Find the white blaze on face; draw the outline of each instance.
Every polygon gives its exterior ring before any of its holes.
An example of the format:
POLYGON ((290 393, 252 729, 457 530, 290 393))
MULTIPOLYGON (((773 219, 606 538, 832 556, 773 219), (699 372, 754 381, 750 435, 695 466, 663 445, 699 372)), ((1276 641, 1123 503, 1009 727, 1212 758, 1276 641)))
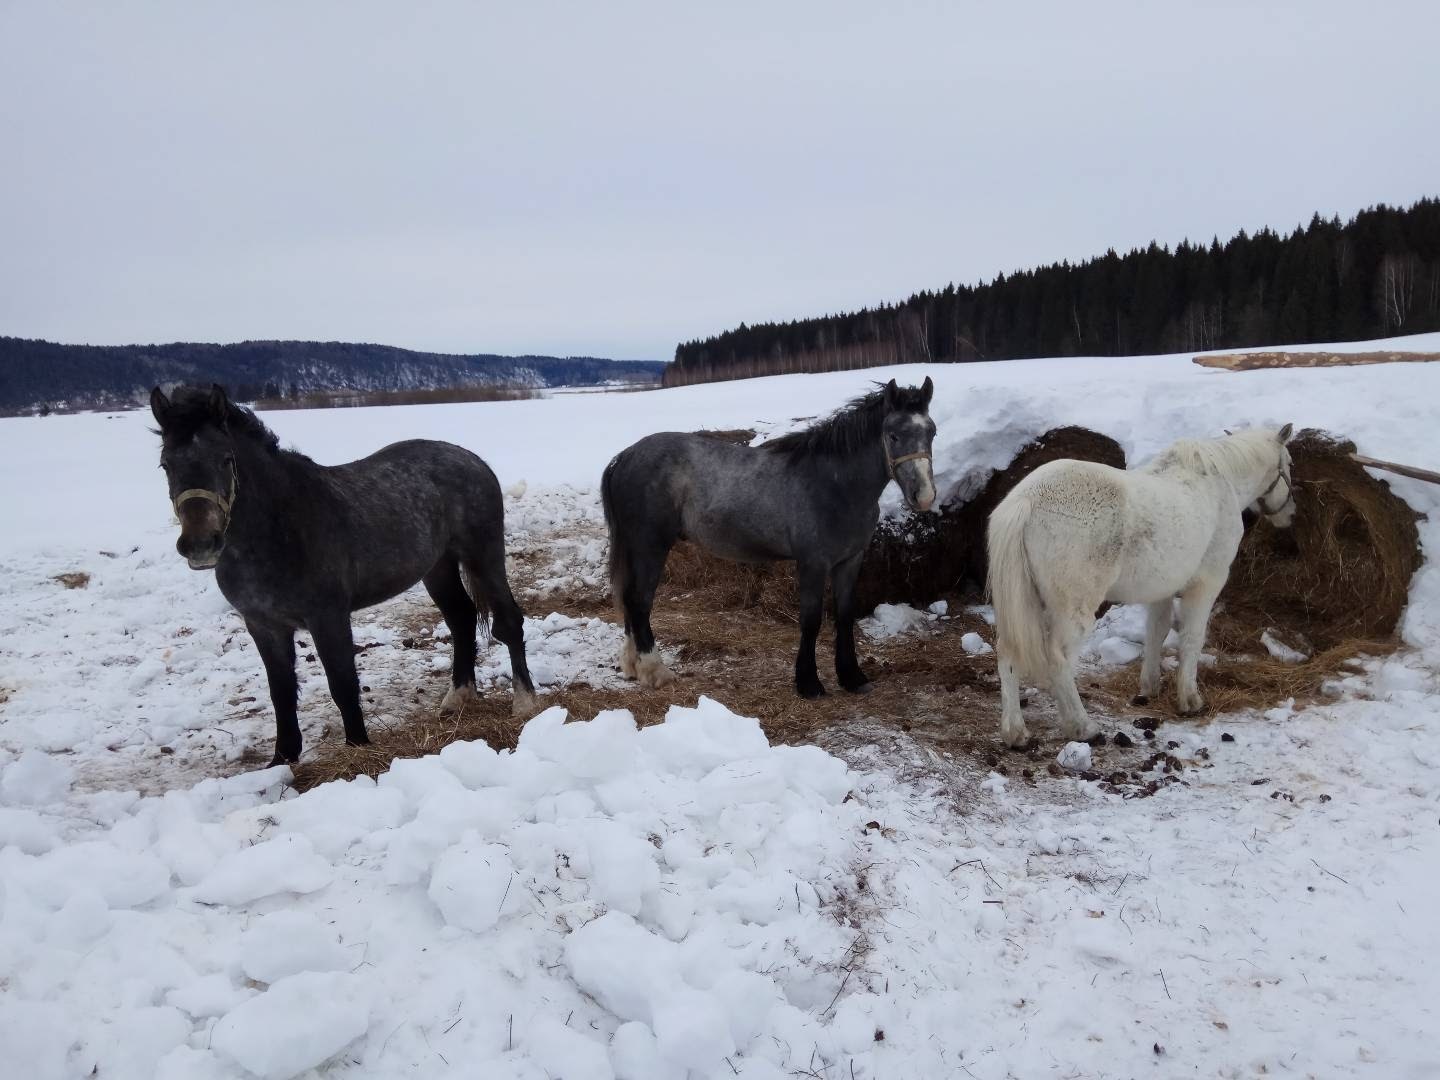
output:
MULTIPOLYGON (((907 462, 905 466, 915 470, 914 475, 917 481, 914 485, 914 502, 917 509, 927 511, 933 505, 936 493, 934 484, 932 462, 928 457, 907 462)), ((913 415, 910 422, 923 433, 928 430, 928 420, 925 416, 913 415)))

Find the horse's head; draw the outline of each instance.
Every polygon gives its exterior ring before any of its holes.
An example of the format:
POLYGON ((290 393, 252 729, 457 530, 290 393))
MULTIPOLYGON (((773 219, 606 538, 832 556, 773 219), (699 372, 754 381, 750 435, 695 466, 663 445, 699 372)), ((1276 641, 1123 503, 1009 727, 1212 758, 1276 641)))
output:
POLYGON ((1277 459, 1275 472, 1253 505, 1277 527, 1285 528, 1292 524, 1295 511, 1295 505, 1291 475, 1291 458, 1286 445, 1292 434, 1293 425, 1288 423, 1274 434, 1277 447, 1277 459))
POLYGON ((182 531, 175 547, 194 570, 214 568, 224 548, 237 486, 234 445, 227 423, 232 408, 222 387, 215 385, 208 391, 186 388, 178 389, 172 402, 157 385, 152 391, 150 403, 162 440, 160 464, 166 475, 170 497, 182 531))
POLYGON ((911 508, 920 511, 929 510, 935 499, 936 491, 934 483, 931 453, 936 426, 929 416, 928 409, 933 393, 933 381, 927 376, 921 388, 899 387, 893 379, 885 386, 884 397, 885 413, 881 438, 888 469, 911 508))

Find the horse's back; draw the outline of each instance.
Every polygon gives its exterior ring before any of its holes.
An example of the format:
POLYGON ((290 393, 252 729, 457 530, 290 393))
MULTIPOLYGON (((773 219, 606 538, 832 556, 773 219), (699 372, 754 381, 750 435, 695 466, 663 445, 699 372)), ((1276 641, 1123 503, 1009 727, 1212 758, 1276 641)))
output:
POLYGON ((668 539, 692 539, 716 554, 746 562, 791 557, 787 522, 795 505, 781 459, 762 450, 701 433, 664 432, 646 436, 619 454, 607 471, 605 497, 611 518, 623 525, 637 525, 668 539))

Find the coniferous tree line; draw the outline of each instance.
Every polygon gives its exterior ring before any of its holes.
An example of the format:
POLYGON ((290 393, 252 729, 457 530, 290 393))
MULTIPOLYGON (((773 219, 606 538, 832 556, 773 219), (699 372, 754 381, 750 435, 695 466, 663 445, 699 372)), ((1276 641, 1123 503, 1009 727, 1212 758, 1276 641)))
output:
POLYGON ((709 338, 679 345, 663 379, 666 386, 792 372, 814 372, 913 362, 962 362, 1048 356, 1133 355, 1374 338, 1440 330, 1440 200, 1428 197, 1403 210, 1382 205, 1362 211, 1347 223, 1318 216, 1285 237, 1267 228, 1251 236, 1242 231, 1225 243, 1151 245, 1120 256, 1113 250, 1081 264, 1062 263, 996 277, 991 283, 921 292, 900 303, 838 315, 736 328, 709 338))

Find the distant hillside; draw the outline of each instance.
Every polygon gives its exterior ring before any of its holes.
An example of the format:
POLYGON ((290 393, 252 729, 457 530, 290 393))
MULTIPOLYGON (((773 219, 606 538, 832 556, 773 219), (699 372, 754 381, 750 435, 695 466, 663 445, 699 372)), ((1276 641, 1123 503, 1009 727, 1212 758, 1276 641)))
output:
POLYGON ((195 343, 112 346, 70 345, 0 336, 0 413, 28 412, 47 405, 54 408, 119 407, 140 403, 153 385, 222 383, 240 400, 340 390, 395 391, 496 384, 541 388, 565 385, 595 385, 613 381, 656 381, 664 364, 646 361, 613 361, 589 357, 461 355, 420 352, 380 345, 332 342, 252 341, 226 345, 195 343))
POLYGON ((794 372, 815 372, 914 362, 960 362, 1045 356, 1134 355, 1391 337, 1440 329, 1440 199, 1424 199, 1405 209, 1378 205, 1345 222, 1318 216, 1285 237, 1269 229, 1199 245, 1184 241, 1173 249, 1156 243, 1121 255, 1114 251, 1080 264, 1063 263, 998 276, 992 282, 918 293, 903 301, 851 313, 740 327, 678 347, 663 379, 669 385, 794 372))

